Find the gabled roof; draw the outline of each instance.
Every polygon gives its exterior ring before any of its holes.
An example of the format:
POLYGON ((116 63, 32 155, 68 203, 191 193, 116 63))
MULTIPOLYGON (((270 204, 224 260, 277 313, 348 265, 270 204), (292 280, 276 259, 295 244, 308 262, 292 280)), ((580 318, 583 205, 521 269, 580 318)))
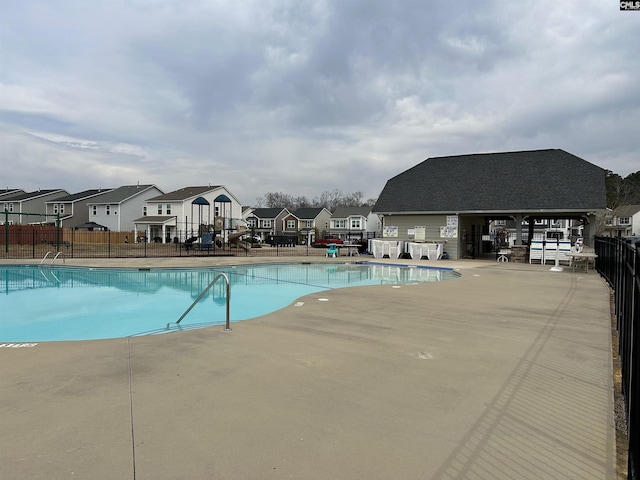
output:
POLYGON ((3 191, 0 191, 0 199, 5 200, 17 195, 23 194, 26 192, 25 191, 21 189, 17 189, 7 188, 3 191))
POLYGON ((249 215, 260 219, 274 219, 287 208, 281 207, 277 208, 258 208, 254 209, 252 213, 249 215))
POLYGON ((322 207, 309 207, 305 208, 299 208, 292 214, 299 219, 304 220, 310 220, 315 219, 323 210, 327 210, 322 207))
POLYGON ((224 187, 220 186, 189 186, 158 196, 152 198, 148 200, 153 202, 158 201, 166 202, 167 201, 176 201, 180 202, 184 200, 195 196, 199 196, 206 193, 224 187))
POLYGON ((337 218, 344 219, 355 216, 359 216, 366 217, 370 214, 372 210, 372 206, 366 206, 362 207, 337 207, 332 214, 332 218, 337 218))
POLYGON ((373 209, 375 213, 495 212, 560 211, 591 211, 606 208, 605 170, 578 157, 559 149, 544 150, 477 154, 430 158, 394 177, 387 182, 373 209))
POLYGON ((87 204, 89 205, 98 204, 115 204, 120 203, 141 193, 156 186, 152 185, 128 185, 126 186, 122 186, 92 198, 87 204))
POLYGON ((640 205, 621 205, 615 209, 614 214, 617 217, 630 217, 634 215, 640 211, 640 205))
POLYGON ((73 194, 62 197, 57 198, 54 200, 46 202, 44 203, 62 203, 73 202, 93 197, 98 195, 102 193, 106 193, 114 189, 93 189, 91 190, 87 190, 73 194))
POLYGON ((4 199, 5 200, 18 201, 22 201, 29 200, 43 196, 46 196, 51 194, 58 193, 68 195, 68 191, 61 189, 48 189, 46 190, 40 190, 32 192, 24 193, 20 194, 4 199))

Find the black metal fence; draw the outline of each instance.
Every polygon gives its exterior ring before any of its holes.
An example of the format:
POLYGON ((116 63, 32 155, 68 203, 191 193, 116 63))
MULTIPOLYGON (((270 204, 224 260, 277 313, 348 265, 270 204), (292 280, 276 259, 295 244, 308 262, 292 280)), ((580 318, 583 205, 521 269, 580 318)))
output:
MULTIPOLYGON (((267 256, 325 256, 326 248, 316 248, 307 244, 299 244, 299 237, 271 237, 261 242, 239 239, 223 240, 224 236, 211 236, 204 242, 205 235, 195 238, 192 242, 185 234, 163 242, 162 239, 155 239, 150 242, 143 237, 136 237, 134 232, 94 231, 67 229, 57 229, 51 226, 13 226, 6 230, 4 226, 0 226, 0 258, 15 259, 33 259, 52 258, 59 253, 66 258, 138 258, 232 256, 254 257, 267 256), (183 237, 186 241, 178 241, 183 237)), ((358 244, 357 251, 362 252, 367 249, 367 239, 358 244)), ((352 247, 351 252, 357 247, 352 247)))
POLYGON ((616 327, 618 334, 618 350, 622 375, 621 388, 624 399, 628 440, 628 479, 640 479, 640 330, 640 242, 618 237, 597 237, 595 241, 595 251, 598 256, 596 264, 598 270, 608 282, 614 293, 616 322, 616 327))

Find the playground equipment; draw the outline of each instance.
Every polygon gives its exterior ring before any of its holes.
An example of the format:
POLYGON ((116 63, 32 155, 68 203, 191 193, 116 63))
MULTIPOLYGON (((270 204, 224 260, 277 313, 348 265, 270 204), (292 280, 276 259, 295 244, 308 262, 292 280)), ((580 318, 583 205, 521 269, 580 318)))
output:
POLYGON ((228 235, 228 239, 231 244, 235 245, 239 248, 243 248, 245 250, 251 249, 251 243, 241 240, 241 238, 251 233, 247 228, 243 228, 237 232, 232 233, 228 235))

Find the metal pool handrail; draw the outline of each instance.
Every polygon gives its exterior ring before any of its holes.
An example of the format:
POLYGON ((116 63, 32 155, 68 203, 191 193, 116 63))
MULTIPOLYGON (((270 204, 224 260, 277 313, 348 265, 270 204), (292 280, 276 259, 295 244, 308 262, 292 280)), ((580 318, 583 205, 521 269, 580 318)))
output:
POLYGON ((182 320, 208 292, 220 278, 224 278, 226 285, 226 318, 225 331, 231 330, 230 325, 230 282, 228 276, 223 273, 219 273, 196 299, 192 304, 181 316, 175 323, 179 324, 182 320))
MULTIPOLYGON (((50 265, 54 265, 53 264, 58 257, 62 254, 63 256, 63 263, 65 259, 64 253, 61 251, 60 251, 56 253, 55 257, 51 260, 50 265)), ((48 251, 42 259, 40 263, 40 265, 43 265, 48 256, 53 252, 49 251, 48 251)))
POLYGON ((42 265, 47 257, 51 254, 51 251, 48 251, 42 259, 40 263, 40 265, 42 265))

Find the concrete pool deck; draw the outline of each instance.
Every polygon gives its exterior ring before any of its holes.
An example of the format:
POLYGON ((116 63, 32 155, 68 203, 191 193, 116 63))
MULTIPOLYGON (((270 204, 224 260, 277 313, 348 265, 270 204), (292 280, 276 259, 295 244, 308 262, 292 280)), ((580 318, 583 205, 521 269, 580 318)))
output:
MULTIPOLYGON (((41 343, 33 347, 0 347, 0 476, 3 480, 24 479, 323 479, 615 479, 615 437, 609 289, 596 272, 550 272, 550 266, 470 260, 436 262, 386 259, 387 263, 439 266, 459 269, 463 276, 456 280, 425 284, 347 288, 312 294, 273 314, 234 324, 228 333, 221 326, 164 335, 95 341, 41 343)), ((145 268, 279 262, 345 262, 348 258, 213 258, 66 260, 66 265, 145 268)), ((29 262, 0 260, 0 264, 24 264, 29 262)))

